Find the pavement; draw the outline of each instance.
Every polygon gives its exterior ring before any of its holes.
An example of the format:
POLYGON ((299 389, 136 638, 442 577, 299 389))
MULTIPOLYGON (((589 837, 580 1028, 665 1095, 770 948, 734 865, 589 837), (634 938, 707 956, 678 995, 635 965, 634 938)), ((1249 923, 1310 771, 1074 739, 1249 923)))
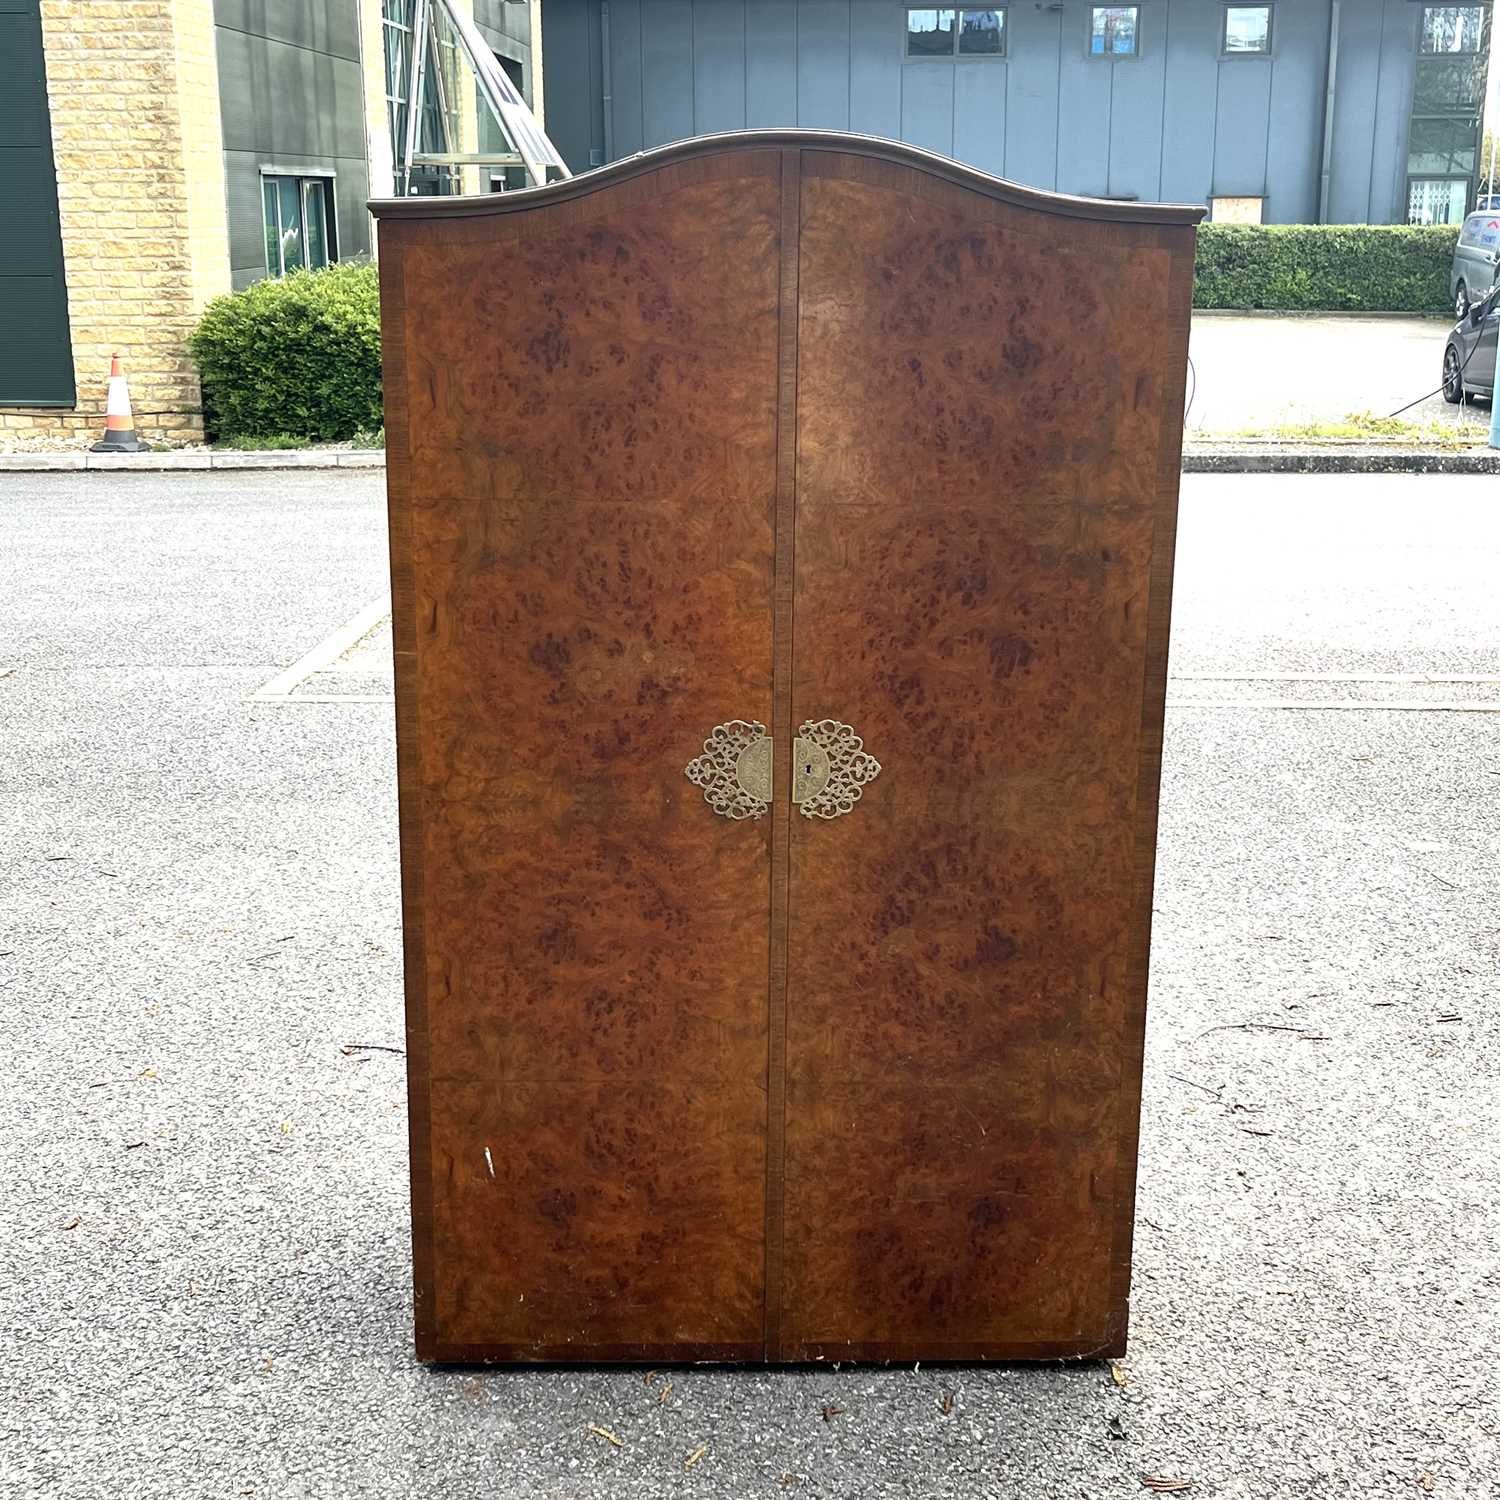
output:
POLYGON ((0 1496, 629 1500, 633 1497, 1104 1497, 1148 1494, 1142 1479, 1189 1479, 1197 1497, 1494 1496, 1499 1469, 1500 1039, 1494 1001, 1500 683, 1493 581, 1500 570, 1500 512, 1489 477, 1187 476, 1183 494, 1145 1092, 1131 1353, 1115 1366, 670 1369, 429 1370, 412 1359, 403 1064, 402 1033, 392 717, 379 657, 385 558, 380 474, 0 475, 0 712, 6 743, 0 977, 9 1042, 0 1082, 0 1496))
POLYGON ((1439 394, 1443 350, 1454 320, 1396 315, 1315 315, 1219 314, 1195 312, 1190 334, 1190 403, 1186 423, 1187 438, 1296 424, 1338 422, 1357 412, 1386 417, 1420 397, 1426 397, 1402 414, 1405 421, 1453 426, 1488 426, 1488 405, 1448 405, 1439 394))

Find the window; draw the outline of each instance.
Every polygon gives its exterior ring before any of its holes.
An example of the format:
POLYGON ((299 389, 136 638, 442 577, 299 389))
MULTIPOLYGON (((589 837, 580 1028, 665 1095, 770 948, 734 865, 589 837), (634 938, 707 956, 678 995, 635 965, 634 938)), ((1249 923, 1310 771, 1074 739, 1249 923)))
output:
POLYGON ((1090 56, 1127 57, 1137 55, 1139 6, 1093 6, 1092 11, 1089 50, 1090 56))
POLYGON ((399 159, 406 132, 406 93, 410 68, 410 49, 412 38, 412 0, 382 0, 382 25, 385 48, 385 80, 388 121, 394 155, 399 159))
POLYGON ((1489 13, 1485 5, 1437 6, 1422 6, 1408 142, 1408 222, 1419 224, 1454 224, 1460 222, 1472 203, 1480 144, 1479 119, 1488 65, 1489 13))
POLYGON ((932 57, 953 55, 955 50, 955 11, 951 9, 913 10, 907 10, 907 33, 906 52, 908 57, 932 57))
POLYGON ((1410 178, 1408 190, 1408 223, 1427 225, 1458 223, 1463 219, 1467 206, 1469 183, 1468 178, 1452 179, 1410 178))
POLYGON ((1408 172, 1414 174, 1433 175, 1468 176, 1474 173, 1478 146, 1475 129, 1469 122, 1458 119, 1413 119, 1410 126, 1408 172))
POLYGON ((1483 211, 1471 213, 1465 221, 1460 235, 1459 244, 1467 248, 1482 247, 1492 250, 1500 249, 1500 220, 1493 208, 1484 209, 1485 199, 1492 195, 1486 195, 1479 200, 1483 211))
POLYGON ((1006 11, 1002 8, 986 9, 966 9, 959 12, 958 52, 960 56, 970 55, 983 56, 1003 56, 1006 50, 1005 33, 1006 11))
MULTIPOLYGON (((430 28, 425 55, 422 117, 418 122, 416 151, 429 153, 451 153, 458 150, 460 122, 458 42, 445 17, 438 17, 430 28)), ((382 0, 386 102, 395 170, 395 191, 402 191, 400 164, 403 159, 409 116, 410 77, 415 36, 415 0, 382 0)), ((412 168, 409 190, 412 194, 431 195, 463 191, 457 168, 419 164, 412 168)))
MULTIPOLYGON (((496 119, 476 79, 475 86, 475 107, 478 123, 478 149, 480 153, 508 154, 513 152, 513 147, 496 119)), ((482 169, 490 190, 514 190, 527 187, 528 183, 525 166, 492 166, 482 169)), ((493 54, 498 64, 518 93, 526 97, 524 66, 520 61, 497 52, 493 54)))
POLYGON ((1261 55, 1269 54, 1271 47, 1272 6, 1268 5, 1225 5, 1221 52, 1226 56, 1261 55))
POLYGON ((267 274, 277 276, 296 270, 321 268, 337 258, 333 231, 335 220, 332 199, 332 182, 329 178, 266 174, 262 179, 267 274))
POLYGON ((1472 112, 1478 109, 1484 91, 1486 59, 1481 53, 1470 56, 1444 57, 1420 56, 1416 61, 1413 109, 1420 112, 1472 112))
POLYGON ((984 57, 1004 57, 1006 53, 1006 7, 981 9, 908 9, 906 13, 906 57, 911 58, 984 57))
POLYGON ((1427 54, 1456 54, 1477 53, 1483 50, 1483 26, 1485 10, 1483 6, 1428 6, 1423 8, 1420 51, 1427 54))

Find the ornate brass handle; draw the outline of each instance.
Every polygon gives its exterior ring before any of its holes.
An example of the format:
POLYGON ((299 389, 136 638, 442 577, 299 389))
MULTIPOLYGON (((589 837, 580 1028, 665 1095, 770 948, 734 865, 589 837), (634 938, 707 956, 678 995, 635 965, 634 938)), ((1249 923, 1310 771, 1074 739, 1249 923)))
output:
POLYGON ((794 761, 792 799, 805 817, 831 819, 851 812, 862 795, 862 789, 881 773, 881 764, 863 749, 863 741, 849 725, 830 719, 804 721, 793 744, 794 761))
POLYGON ((717 813, 732 819, 759 818, 767 811, 772 793, 772 743, 761 722, 735 720, 715 727, 704 744, 704 753, 685 766, 686 777, 703 790, 704 801, 717 813))
MULTIPOLYGON (((804 721, 793 743, 792 799, 805 817, 830 819, 849 813, 861 797, 862 789, 881 773, 881 764, 863 749, 863 741, 849 725, 830 719, 804 721)), ((687 779, 703 789, 704 801, 717 813, 735 820, 761 817, 769 807, 772 794, 773 745, 762 722, 735 720, 715 727, 704 744, 704 752, 685 767, 687 779)))

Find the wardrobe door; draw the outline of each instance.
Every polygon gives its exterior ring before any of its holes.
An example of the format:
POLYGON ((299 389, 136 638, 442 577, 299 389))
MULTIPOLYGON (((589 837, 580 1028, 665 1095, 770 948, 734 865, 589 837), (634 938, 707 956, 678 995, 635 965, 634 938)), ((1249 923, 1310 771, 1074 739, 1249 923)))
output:
POLYGON ((831 758, 833 791, 791 819, 780 1357, 791 1359, 1044 1357, 1118 1352, 1125 1328, 1165 645, 1193 237, 1190 224, 1102 223, 1025 206, 1025 190, 977 191, 910 164, 809 147, 801 152, 793 720, 831 758))
POLYGON ((418 1353, 431 1360, 759 1359, 763 1354, 770 818, 716 795, 712 765, 694 782, 683 774, 722 725, 731 739, 771 720, 780 212, 780 154, 745 151, 665 165, 602 188, 581 183, 502 206, 384 205, 381 230, 409 1018, 418 1353))

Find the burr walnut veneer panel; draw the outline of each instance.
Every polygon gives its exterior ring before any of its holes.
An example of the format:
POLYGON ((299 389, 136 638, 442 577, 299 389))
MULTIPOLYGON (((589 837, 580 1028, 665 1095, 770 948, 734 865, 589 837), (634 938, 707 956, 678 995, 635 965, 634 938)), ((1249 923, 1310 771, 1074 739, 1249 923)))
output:
POLYGON ((778 325, 779 157, 754 153, 724 157, 521 216, 382 226, 383 297, 395 317, 392 490, 413 1088, 419 1349, 429 1358, 758 1357, 763 1347, 767 1004, 769 923, 768 828, 713 819, 680 768, 714 724, 740 716, 769 720, 778 325))
POLYGON ((763 132, 686 142, 544 190, 497 199, 380 203, 411 1091, 418 1351, 425 1359, 585 1360, 1076 1357, 1120 1351, 1125 1337, 1159 747, 1195 210, 1096 203, 1030 192, 894 144, 812 132, 763 132), (795 726, 823 718, 850 724, 882 767, 844 817, 801 816, 791 801, 795 726), (682 770, 717 724, 767 725, 774 775, 758 817, 719 817, 682 770))
POLYGON ((789 1358, 1080 1354, 1117 1348, 1124 1333, 1124 1287, 1113 1280, 1128 1247, 1145 946, 1131 941, 1149 919, 1151 810, 1141 805, 1143 756, 1154 793, 1155 725, 1142 722, 1151 616, 1165 629, 1164 576, 1153 600, 1152 549, 1170 549, 1186 289, 1157 230, 1057 223, 893 163, 824 155, 804 165, 802 179, 793 717, 847 719, 886 768, 853 815, 827 826, 796 819, 791 845, 783 1352, 789 1358))

